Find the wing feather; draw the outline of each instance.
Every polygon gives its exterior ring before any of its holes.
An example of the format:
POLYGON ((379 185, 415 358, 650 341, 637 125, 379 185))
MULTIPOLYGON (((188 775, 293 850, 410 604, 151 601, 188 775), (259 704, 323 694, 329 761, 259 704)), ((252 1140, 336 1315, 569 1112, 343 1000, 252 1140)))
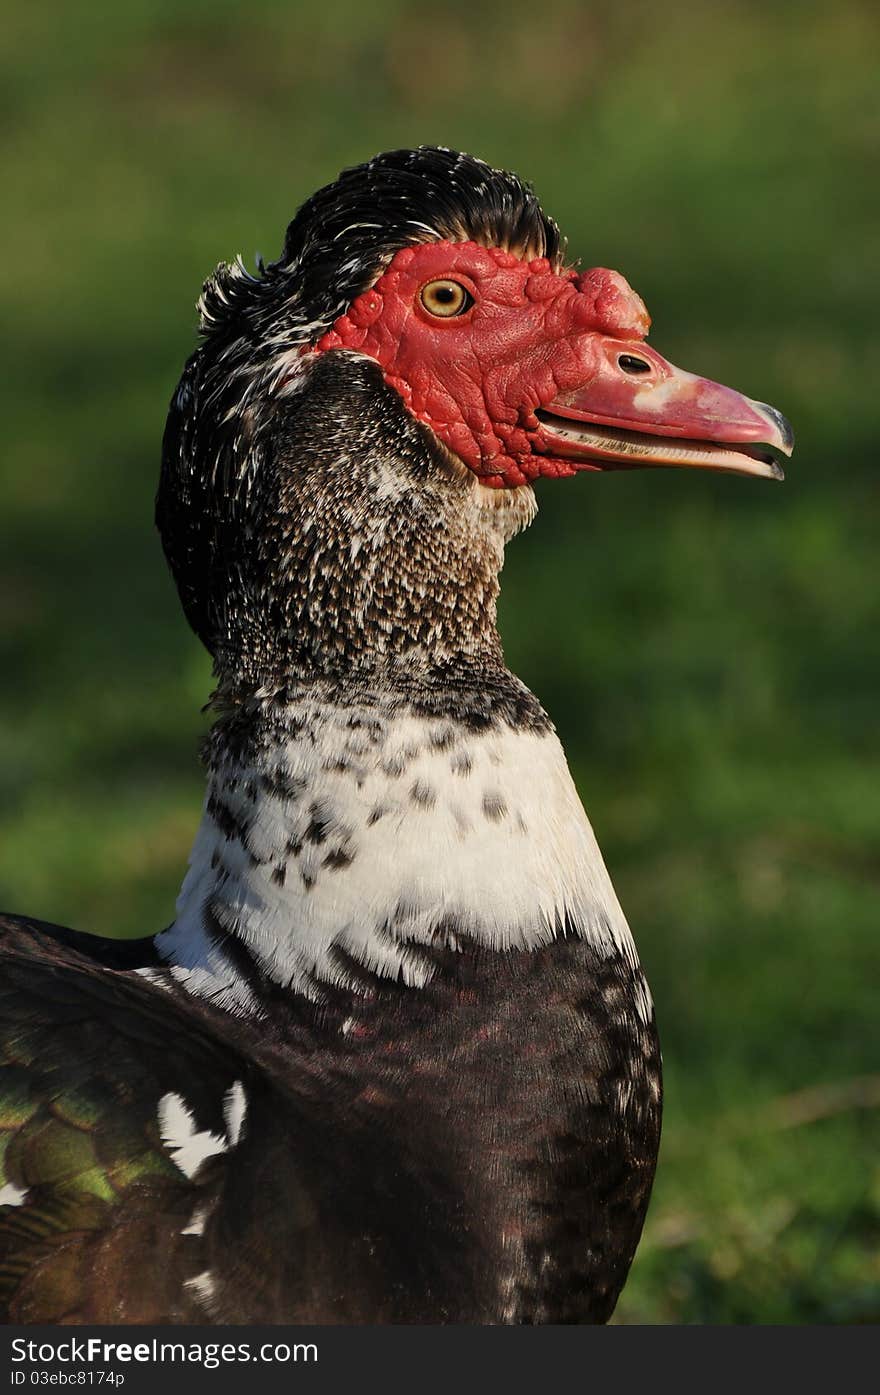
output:
POLYGON ((224 1102, 236 1082, 247 1091, 254 1069, 245 1056, 214 1032, 204 1009, 163 990, 129 968, 113 968, 115 949, 108 941, 107 963, 93 953, 99 939, 15 918, 0 916, 0 1201, 0 1311, 0 1322, 204 1322, 204 1293, 192 1282, 205 1268, 206 1228, 190 1225, 195 1212, 214 1213, 236 1153, 224 1121, 224 1102), (176 1095, 194 1130, 217 1136, 221 1152, 193 1173, 181 1166, 175 1140, 163 1137, 160 1122, 162 1100, 176 1095))

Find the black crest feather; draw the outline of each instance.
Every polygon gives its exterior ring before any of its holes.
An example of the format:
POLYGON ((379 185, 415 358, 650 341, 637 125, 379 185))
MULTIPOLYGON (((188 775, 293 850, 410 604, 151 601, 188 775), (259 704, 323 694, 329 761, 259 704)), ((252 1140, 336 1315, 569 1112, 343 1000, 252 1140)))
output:
POLYGON ((529 256, 560 260, 564 246, 556 223, 544 213, 533 190, 514 174, 494 168, 475 157, 440 147, 425 146, 380 154, 363 164, 344 170, 335 181, 317 191, 302 205, 287 229, 281 257, 252 276, 239 261, 221 265, 205 285, 200 305, 203 333, 240 331, 242 319, 276 312, 284 302, 290 326, 328 324, 375 279, 384 264, 403 246, 434 240, 473 241, 529 256))

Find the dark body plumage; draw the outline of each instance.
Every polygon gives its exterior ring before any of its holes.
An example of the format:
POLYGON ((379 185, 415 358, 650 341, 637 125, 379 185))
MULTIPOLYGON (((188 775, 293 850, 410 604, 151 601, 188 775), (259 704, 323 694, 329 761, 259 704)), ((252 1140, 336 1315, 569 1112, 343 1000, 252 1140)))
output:
MULTIPOLYGON (((203 859, 209 890, 197 889, 198 944, 218 990, 186 976, 199 955, 171 956, 166 935, 125 945, 13 917, 0 918, 0 1178, 21 1194, 0 1210, 0 1316, 10 1322, 603 1322, 610 1316, 639 1239, 653 1176, 660 1130, 660 1059, 652 1011, 639 964, 603 913, 562 915, 532 943, 526 911, 499 948, 487 941, 492 899, 429 923, 413 885, 394 886, 395 863, 381 868, 391 896, 362 953, 350 929, 308 963, 295 947, 279 958, 247 925, 247 907, 295 887, 306 908, 369 861, 367 834, 390 817, 390 801, 377 798, 361 826, 346 812, 377 769, 408 806, 412 828, 441 802, 442 791, 414 774, 426 752, 466 789, 477 756, 515 738, 537 745, 556 740, 540 704, 505 667, 494 620, 503 539, 523 523, 467 514, 474 486, 366 360, 343 354, 319 359, 302 386, 292 345, 313 340, 375 276, 394 248, 428 239, 474 240, 556 260, 559 234, 518 180, 451 152, 426 150, 381 156, 313 197, 290 226, 281 259, 255 278, 234 267, 219 270, 203 294, 204 341, 187 366, 168 418, 157 518, 189 621, 216 659, 218 721, 205 751, 212 782, 205 812, 215 841, 203 859), (160 1118, 172 1096, 218 1144, 195 1171, 185 1167, 160 1118), (266 803, 287 829, 269 848, 259 813, 266 803), (376 968, 385 952, 398 956, 399 972, 376 968), (425 734, 400 745, 398 726, 425 734), (328 793, 304 769, 336 781, 328 793)), ((511 802, 489 787, 477 798, 481 828, 535 836, 511 802)))
POLYGON ((184 1285, 209 1268, 219 1276, 211 1316, 218 1322, 603 1322, 610 1315, 637 1245, 652 1180, 659 1133, 658 1060, 654 1030, 636 1029, 631 971, 598 958, 582 941, 566 937, 538 952, 435 951, 431 986, 417 992, 374 980, 369 994, 338 992, 318 1010, 279 992, 266 1020, 253 1026, 155 987, 54 939, 51 927, 2 920, 3 1119, 10 1170, 33 1190, 32 1205, 7 1209, 0 1224, 0 1310, 10 1322, 197 1322, 206 1312, 184 1285), (245 1082, 249 1128, 238 1150, 207 1162, 203 1174, 189 1183, 173 1166, 156 1132, 156 1105, 169 1089, 183 1093, 201 1128, 223 1133, 222 1100, 235 1079, 245 1082), (181 1233, 199 1209, 210 1212, 203 1236, 181 1233))

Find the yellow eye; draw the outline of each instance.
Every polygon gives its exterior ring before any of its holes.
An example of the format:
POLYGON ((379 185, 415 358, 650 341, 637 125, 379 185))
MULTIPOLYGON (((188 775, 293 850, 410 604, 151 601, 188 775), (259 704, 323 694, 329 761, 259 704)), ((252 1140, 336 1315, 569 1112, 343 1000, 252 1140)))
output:
POLYGON ((420 292, 421 303, 428 312, 435 316, 447 318, 462 314, 473 304, 473 298, 461 284, 449 279, 438 279, 425 285, 420 292))

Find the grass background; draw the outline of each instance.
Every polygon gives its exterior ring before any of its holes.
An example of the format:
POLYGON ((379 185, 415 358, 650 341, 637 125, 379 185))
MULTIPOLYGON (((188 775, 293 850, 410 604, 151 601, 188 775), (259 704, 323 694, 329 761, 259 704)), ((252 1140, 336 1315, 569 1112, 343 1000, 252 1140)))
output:
POLYGON ((655 1200, 618 1320, 661 1322, 848 1322, 880 1319, 880 1068, 878 1064, 876 691, 878 674, 877 489, 878 12, 872 0, 682 3, 450 0, 436 8, 390 0, 244 4, 227 0, 48 1, 31 7, 5 5, 0 76, 5 211, 0 226, 0 291, 5 309, 0 554, 0 901, 5 907, 107 933, 142 933, 168 923, 201 803, 198 747, 210 667, 181 617, 150 520, 165 407, 192 339, 198 285, 221 257, 277 253, 286 220, 311 189, 379 149, 428 141, 465 148, 530 177, 585 264, 619 267, 649 302, 657 347, 674 361, 778 405, 794 420, 799 445, 785 486, 667 471, 545 483, 538 524, 509 551, 501 613, 509 659, 555 715, 655 990, 667 1070, 666 1126, 655 1200))

